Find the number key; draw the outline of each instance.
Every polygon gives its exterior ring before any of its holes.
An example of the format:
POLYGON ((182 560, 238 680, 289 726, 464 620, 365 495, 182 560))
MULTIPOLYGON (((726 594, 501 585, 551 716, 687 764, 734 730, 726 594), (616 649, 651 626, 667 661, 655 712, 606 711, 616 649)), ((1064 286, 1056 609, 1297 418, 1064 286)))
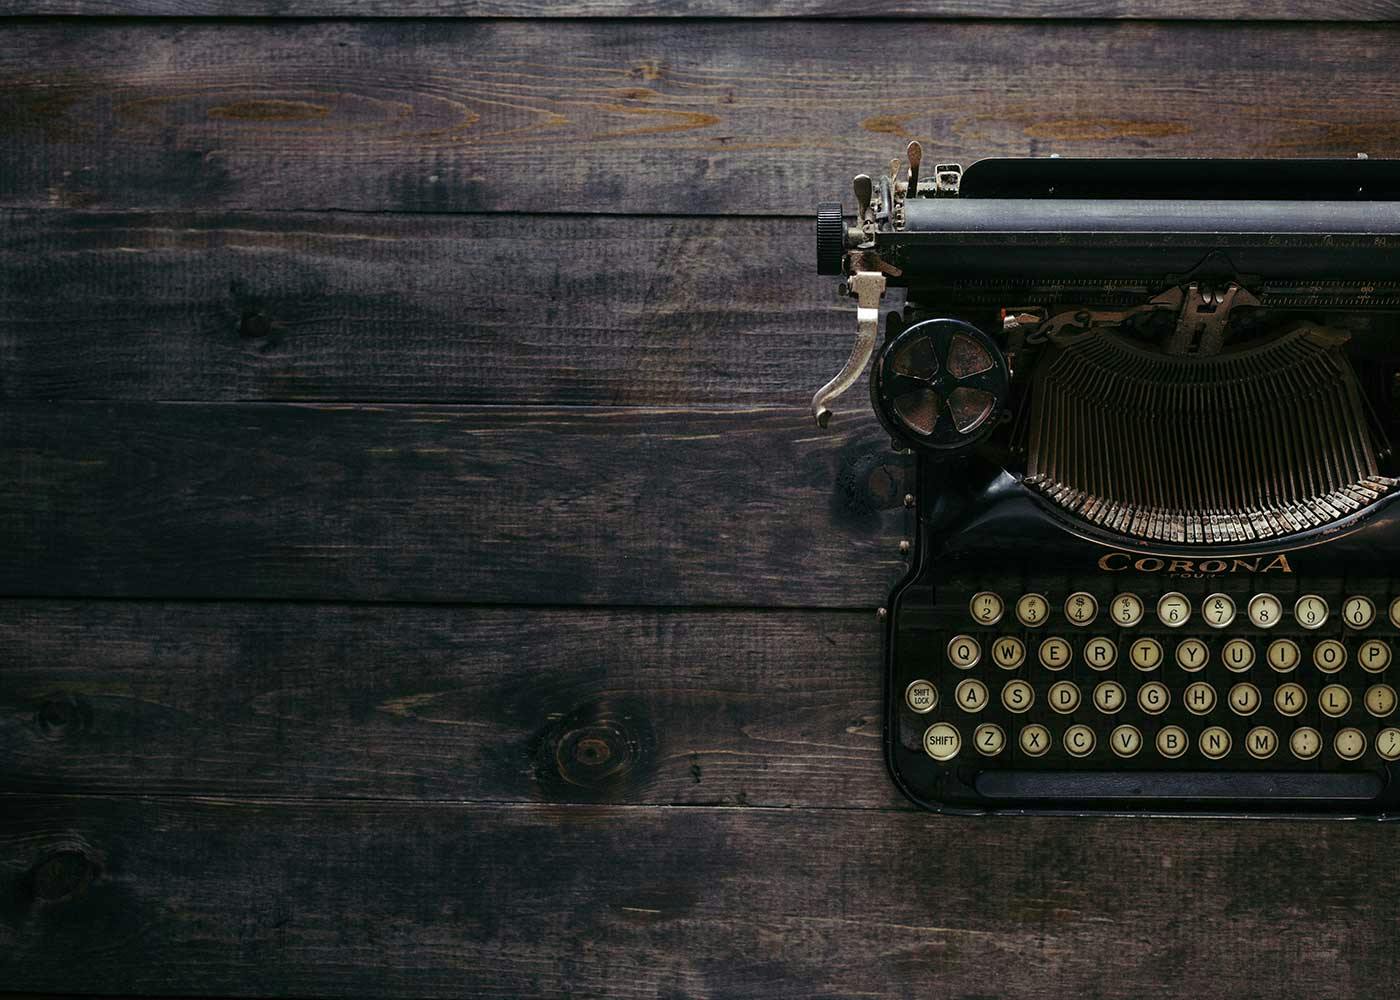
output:
POLYGON ((1300 597, 1295 604, 1294 609, 1295 619, 1300 626, 1306 629, 1313 630, 1320 628, 1324 625, 1328 617, 1328 605, 1324 599, 1316 595, 1308 594, 1300 597))
POLYGON ((1232 598, 1226 594, 1216 593, 1207 597, 1202 606, 1202 615, 1207 624, 1215 628, 1226 628, 1234 621, 1236 614, 1236 607, 1232 598))
POLYGON ((987 625, 996 625, 1001 619, 1004 612, 1004 605, 1000 596, 992 592, 981 592, 974 595, 971 600, 969 606, 972 617, 978 624, 987 625))
POLYGON ((1364 629, 1370 626, 1375 618, 1376 610, 1373 602, 1367 597, 1358 595, 1347 598, 1343 605, 1342 616, 1345 623, 1353 629, 1364 629))
POLYGON ((1184 625, 1190 617, 1191 607, 1189 600, 1182 594, 1178 592, 1169 592, 1160 598, 1157 605, 1158 619, 1166 626, 1175 628, 1184 625))
POLYGON ((1036 627, 1042 625, 1048 617, 1048 602, 1044 596, 1036 593, 1029 593, 1021 596, 1016 602, 1016 615, 1021 624, 1027 627, 1036 627))
POLYGON ((1121 627, 1131 627, 1137 625, 1142 619, 1144 612, 1144 606, 1142 600, 1136 594, 1124 593, 1116 596, 1113 600, 1111 607, 1111 616, 1114 622, 1121 627))
POLYGON ((1282 617, 1282 605, 1278 598, 1271 594, 1263 593, 1254 595, 1249 601, 1247 609, 1250 620, 1257 627, 1267 629, 1272 628, 1279 624, 1282 617))
POLYGON ((1064 610, 1068 620, 1074 624, 1082 626, 1090 624, 1097 615, 1098 607, 1096 599, 1086 592, 1075 592, 1066 599, 1064 610))

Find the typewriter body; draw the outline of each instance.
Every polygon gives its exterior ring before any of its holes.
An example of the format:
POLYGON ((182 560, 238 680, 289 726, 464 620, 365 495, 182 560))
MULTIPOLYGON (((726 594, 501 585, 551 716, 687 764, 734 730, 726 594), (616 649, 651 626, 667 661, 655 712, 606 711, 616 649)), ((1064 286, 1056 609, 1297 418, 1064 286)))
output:
POLYGON ((829 203, 817 215, 818 271, 839 276, 856 307, 857 343, 848 364, 812 401, 818 423, 826 427, 834 399, 869 370, 870 401, 897 450, 912 452, 916 527, 909 568, 886 607, 886 758, 896 782, 915 802, 938 811, 1240 814, 1392 817, 1400 814, 1400 515, 1393 442, 1400 431, 1400 165, 1379 161, 994 159, 922 173, 918 143, 877 178, 856 177, 854 218, 829 203))

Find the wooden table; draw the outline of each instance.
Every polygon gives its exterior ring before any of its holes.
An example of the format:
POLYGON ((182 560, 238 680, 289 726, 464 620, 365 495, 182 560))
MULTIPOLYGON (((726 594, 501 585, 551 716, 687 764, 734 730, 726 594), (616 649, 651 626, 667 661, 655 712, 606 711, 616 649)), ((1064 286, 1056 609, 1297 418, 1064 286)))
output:
POLYGON ((826 0, 576 0, 551 6, 513 0, 0 0, 0 186, 0 991, 233 997, 1364 997, 1384 995, 1400 974, 1396 829, 1370 824, 939 818, 910 809, 883 773, 876 610, 902 569, 904 466, 853 392, 826 433, 812 427, 806 401, 846 357, 853 312, 813 270, 813 209, 920 137, 931 161, 1001 154, 1400 155, 1400 28, 1364 20, 1400 16, 1395 1, 880 0, 859 8, 826 0))

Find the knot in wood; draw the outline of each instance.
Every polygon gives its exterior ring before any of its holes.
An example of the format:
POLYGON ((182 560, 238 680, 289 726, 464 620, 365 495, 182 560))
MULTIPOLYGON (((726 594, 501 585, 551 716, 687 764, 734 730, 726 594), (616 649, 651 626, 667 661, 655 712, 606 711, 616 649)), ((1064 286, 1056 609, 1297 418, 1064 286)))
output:
POLYGON ((635 756, 634 743, 625 729, 615 720, 605 720, 563 733, 559 742, 556 757, 559 774, 567 782, 585 787, 595 787, 621 777, 633 764, 635 756))
POLYGON ((837 479, 837 494, 846 515, 866 516, 901 507, 908 488, 906 480, 907 461, 883 448, 867 448, 843 455, 837 479))
POLYGON ((654 759, 654 739, 644 713, 638 705, 599 702, 583 706, 557 721, 543 736, 537 774, 543 788, 560 798, 616 798, 624 794, 652 764, 654 759))
POLYGON ((35 724, 44 738, 59 739, 81 732, 87 725, 90 720, 90 709, 87 704, 70 694, 64 693, 53 696, 41 704, 35 714, 35 724))
POLYGON ((96 873, 96 865, 83 852, 72 849, 63 849, 51 853, 37 863, 30 873, 30 887, 35 898, 48 902, 55 902, 79 894, 90 884, 96 873))

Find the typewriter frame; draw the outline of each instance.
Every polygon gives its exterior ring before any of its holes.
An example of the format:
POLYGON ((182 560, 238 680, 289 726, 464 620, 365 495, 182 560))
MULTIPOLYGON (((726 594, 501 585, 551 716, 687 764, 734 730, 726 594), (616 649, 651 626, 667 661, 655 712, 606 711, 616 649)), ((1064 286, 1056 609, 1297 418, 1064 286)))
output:
MULTIPOLYGON (((896 671, 896 623, 901 602, 920 587, 930 586, 928 576, 937 572, 936 554, 930 550, 940 522, 939 511, 929 509, 924 489, 915 491, 915 533, 908 570, 894 588, 882 628, 885 708, 882 732, 886 765, 895 783, 911 802, 933 812, 954 815, 1039 815, 1190 816, 1219 818, 1352 819, 1394 820, 1400 817, 1400 783, 1395 777, 1400 764, 1359 766, 1354 773, 1390 771, 1380 795, 1361 808, 1348 808, 1343 799, 1314 805, 1313 809, 1292 799, 1256 800, 1263 808, 1232 808, 1217 794, 1195 798, 1189 794, 1198 773, 1217 774, 1211 771, 1180 771, 1181 792, 1163 799, 1132 799, 1111 795, 1096 799, 1085 796, 1075 801, 1023 799, 1000 801, 976 794, 962 777, 960 793, 948 798, 929 796, 916 785, 928 786, 927 774, 975 768, 978 759, 968 740, 957 759, 946 764, 929 760, 920 749, 912 750, 900 739, 901 718, 904 714, 904 678, 896 671), (909 780, 910 763, 922 771, 923 781, 909 780)), ((1003 500, 1023 512, 1032 508, 1045 518, 1041 527, 1064 532, 1069 545, 1102 558, 1125 549, 1088 536, 1053 506, 1009 478, 1002 486, 1003 500)), ((1377 508, 1353 517, 1347 524, 1313 531, 1302 544, 1259 556, 1265 563, 1281 554, 1298 562, 1310 547, 1335 541, 1364 529, 1371 523, 1390 522, 1400 516, 1394 502, 1400 495, 1396 493, 1377 508)), ((1281 773, 1266 762, 1242 763, 1238 747, 1229 772, 1267 775, 1281 773)), ((1101 756, 1098 771, 1084 770, 1081 774, 1129 775, 1146 767, 1125 768, 1120 760, 1104 770, 1101 756)), ((1143 549, 1130 552, 1132 558, 1173 558, 1168 550, 1153 552, 1143 549)), ((916 478, 935 473, 936 467, 920 458, 916 460, 916 478)), ((1388 600, 1377 594, 1373 598, 1383 619, 1388 600)), ((1207 583, 1208 589, 1228 589, 1217 583, 1207 583)), ((1259 589, 1234 587, 1236 594, 1259 589)), ((1160 589, 1187 589, 1181 583, 1160 589)), ((1247 554, 1250 549, 1238 547, 1235 554, 1247 554)), ((1137 721, 1138 712, 1121 718, 1137 721)), ((1013 588, 1002 591, 1004 597, 1017 592, 1013 588)), ((1200 561, 1199 552, 1184 557, 1200 561)), ((1280 746, 1274 757, 1288 753, 1280 746)), ((1009 597, 1006 614, 1012 614, 1009 597)))
MULTIPOLYGON (((1270 762, 1249 761, 1239 748, 1229 766, 1157 767, 1151 773, 1174 775, 1168 795, 1124 794, 1126 775, 1147 771, 1143 761, 1073 768, 1081 793, 1092 788, 1092 774, 1106 775, 1105 795, 982 795, 968 775, 981 769, 969 741, 954 760, 940 764, 901 738, 905 681, 897 669, 898 625, 905 601, 934 584, 945 552, 939 547, 958 517, 958 498, 938 486, 948 481, 950 468, 980 460, 971 455, 949 462, 918 453, 915 460, 915 531, 908 571, 893 590, 884 626, 885 760, 896 783, 912 802, 936 812, 959 814, 1160 815, 1394 819, 1400 816, 1400 762, 1365 761, 1334 773, 1376 776, 1380 790, 1373 798, 1358 798, 1360 783, 1349 783, 1350 797, 1252 796, 1242 803, 1223 796, 1217 776, 1255 773, 1268 778, 1320 772, 1321 763, 1278 766, 1289 751, 1281 745, 1270 762)), ((958 168, 937 167, 937 181, 918 185, 916 152, 911 148, 911 187, 928 196, 954 194, 982 199, 1103 200, 1149 199, 1233 202, 1245 197, 1257 208, 1260 202, 1400 202, 1400 163, 1384 161, 983 160, 963 174, 958 168)), ((957 288, 933 278, 937 256, 951 251, 984 276, 982 288, 1011 283, 1012 275, 1092 274, 1116 242, 1096 232, 1071 230, 1050 241, 1036 233, 1001 233, 995 220, 964 231, 934 232, 910 210, 927 206, 890 198, 897 185, 882 185, 887 211, 880 225, 863 207, 846 245, 862 235, 867 239, 846 261, 847 268, 879 267, 921 307, 923 317, 946 316, 986 327, 988 298, 961 297, 957 288), (1014 273, 1001 258, 1013 247, 1017 257, 1014 273)), ((1392 495, 1348 517, 1276 540, 1203 547, 1131 540, 1075 519, 1004 471, 992 492, 1003 511, 1014 508, 1049 541, 1086 558, 1093 553, 1125 552, 1166 561, 1285 553, 1306 566, 1310 549, 1360 535, 1394 537, 1387 550, 1400 552, 1400 513, 1392 495)), ((1303 220, 1300 236, 1280 246, 1275 238, 1239 232, 1225 219, 1218 235, 1205 240, 1228 257, 1223 273, 1231 276, 1274 272, 1283 258, 1306 271, 1319 270, 1344 283, 1376 274, 1379 245, 1387 279, 1399 271, 1387 248, 1358 223, 1367 206, 1354 206, 1352 227, 1330 231, 1326 219, 1303 220)), ((1182 266, 1183 260, 1201 261, 1201 241, 1185 247, 1175 233, 1156 240, 1129 239, 1124 248, 1140 269, 1159 265, 1165 281, 1183 281, 1203 268, 1182 266)), ((1373 295, 1367 306, 1396 309, 1400 296, 1373 295)), ((867 325, 872 296, 851 282, 867 325)), ((997 587, 1009 609, 1019 586, 997 587)), ((1367 594, 1380 606, 1382 622, 1390 595, 1367 594)), ((1400 250, 1400 226, 1388 221, 1393 246, 1400 250)), ((995 218, 998 201, 975 205, 995 218)), ((1222 273, 1210 251, 1204 271, 1222 273)), ((1375 581, 1397 582, 1382 572, 1375 581)), ((1102 605, 1109 594, 1096 587, 1102 605)))

